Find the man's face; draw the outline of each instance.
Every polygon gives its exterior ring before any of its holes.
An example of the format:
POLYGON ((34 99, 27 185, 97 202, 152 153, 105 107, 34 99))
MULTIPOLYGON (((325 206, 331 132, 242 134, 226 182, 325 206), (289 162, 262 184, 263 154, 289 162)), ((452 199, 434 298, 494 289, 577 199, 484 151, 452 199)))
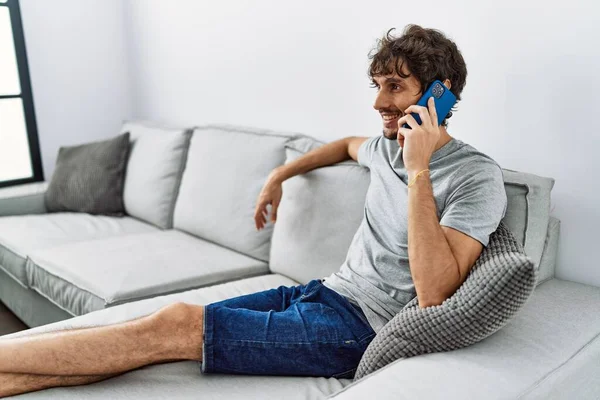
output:
MULTIPOLYGON (((397 140, 398 132, 398 127, 397 123, 398 119, 404 116, 404 110, 410 106, 416 104, 422 95, 419 82, 412 74, 407 78, 402 78, 394 72, 392 75, 380 76, 373 77, 373 82, 376 86, 377 93, 373 107, 379 112, 382 118, 384 137, 390 140, 397 140)), ((404 63, 401 70, 403 74, 408 74, 409 71, 404 63)), ((404 139, 400 134, 399 146, 403 147, 404 139)))

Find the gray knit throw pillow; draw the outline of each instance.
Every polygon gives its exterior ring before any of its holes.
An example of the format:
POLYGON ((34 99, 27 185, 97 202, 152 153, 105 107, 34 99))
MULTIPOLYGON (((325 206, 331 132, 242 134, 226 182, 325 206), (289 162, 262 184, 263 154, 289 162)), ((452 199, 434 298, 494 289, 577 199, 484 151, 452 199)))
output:
POLYGON ((429 353, 448 351, 465 347, 480 341, 502 328, 522 307, 533 291, 537 277, 537 271, 532 260, 524 254, 523 247, 517 241, 507 226, 502 221, 496 231, 490 235, 490 240, 471 270, 467 278, 454 294, 440 305, 421 309, 418 305, 418 298, 414 298, 380 330, 363 355, 353 379, 357 380, 398 359, 429 353))
POLYGON ((67 211, 116 216, 124 216, 123 194, 125 169, 130 146, 130 134, 127 132, 109 140, 70 147, 60 147, 55 170, 45 195, 45 201, 48 211, 53 212, 67 211))

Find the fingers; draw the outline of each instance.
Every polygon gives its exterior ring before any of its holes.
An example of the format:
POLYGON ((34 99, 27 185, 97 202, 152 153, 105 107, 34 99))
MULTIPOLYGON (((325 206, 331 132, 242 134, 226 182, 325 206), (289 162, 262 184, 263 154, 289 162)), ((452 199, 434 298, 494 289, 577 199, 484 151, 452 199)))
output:
POLYGON ((266 219, 264 215, 264 212, 266 211, 260 210, 255 214, 255 221, 256 229, 259 230, 263 228, 265 223, 266 223, 266 219))
POLYGON ((265 214, 267 213, 266 206, 268 203, 259 202, 255 210, 255 216, 254 214, 256 229, 258 230, 262 229, 262 228, 266 222, 266 219, 265 214))
POLYGON ((431 97, 428 101, 428 107, 431 120, 431 122, 435 127, 439 126, 438 121, 437 111, 436 110, 434 97, 431 97))
MULTIPOLYGON (((411 105, 404 111, 407 113, 413 112, 418 114, 423 124, 430 125, 431 125, 431 121, 428 109, 424 107, 415 105, 411 105)), ((429 99, 428 102, 430 101, 429 99)))
MULTIPOLYGON (((267 222, 268 209, 267 211, 266 207, 269 203, 258 203, 254 216, 256 229, 258 230, 263 229, 267 222)), ((274 223, 276 220, 276 212, 277 208, 272 206, 271 205, 272 216, 271 221, 274 223)))
POLYGON ((398 127, 400 129, 406 129, 408 128, 403 128, 404 123, 407 123, 410 127, 414 129, 419 126, 417 122, 414 117, 410 114, 406 114, 397 121, 398 127))

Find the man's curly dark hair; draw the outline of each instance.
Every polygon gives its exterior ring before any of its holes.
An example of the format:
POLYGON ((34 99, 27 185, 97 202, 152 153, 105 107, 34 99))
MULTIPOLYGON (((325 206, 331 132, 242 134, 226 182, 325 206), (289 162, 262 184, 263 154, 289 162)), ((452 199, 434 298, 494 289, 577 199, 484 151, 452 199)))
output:
MULTIPOLYGON (((467 71, 465 62, 455 43, 449 39, 439 30, 424 28, 418 25, 410 24, 405 27, 403 34, 399 37, 392 37, 391 32, 396 28, 391 28, 378 42, 378 46, 369 53, 369 57, 372 61, 369 68, 368 75, 372 82, 375 76, 389 75, 394 71, 403 78, 410 76, 401 72, 402 64, 406 62, 408 70, 421 84, 421 93, 424 93, 431 83, 438 78, 442 83, 445 79, 449 79, 451 83, 451 92, 457 97, 457 104, 461 99, 461 94, 466 82, 467 71)), ((452 115, 452 110, 440 125, 447 127, 447 121, 452 115)), ((456 105, 451 109, 456 111, 456 105)))

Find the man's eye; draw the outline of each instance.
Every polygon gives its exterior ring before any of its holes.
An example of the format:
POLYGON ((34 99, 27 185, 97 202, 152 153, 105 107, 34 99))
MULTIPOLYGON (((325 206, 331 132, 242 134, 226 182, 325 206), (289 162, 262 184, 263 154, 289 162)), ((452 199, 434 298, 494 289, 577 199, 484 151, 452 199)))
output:
POLYGON ((396 84, 395 84, 391 86, 395 89, 401 89, 401 86, 396 84))

